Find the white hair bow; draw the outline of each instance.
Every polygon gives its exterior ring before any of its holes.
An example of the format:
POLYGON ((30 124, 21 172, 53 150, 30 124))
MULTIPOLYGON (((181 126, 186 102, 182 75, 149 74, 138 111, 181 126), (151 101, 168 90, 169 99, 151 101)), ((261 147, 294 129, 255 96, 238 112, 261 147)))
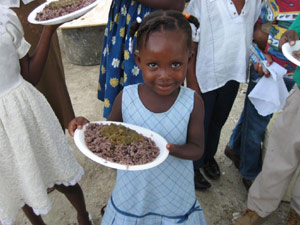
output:
MULTIPOLYGON (((131 36, 129 39, 129 52, 132 53, 133 47, 133 39, 131 36)), ((139 25, 142 21, 143 20, 139 17, 136 18, 137 23, 139 23, 139 25)))

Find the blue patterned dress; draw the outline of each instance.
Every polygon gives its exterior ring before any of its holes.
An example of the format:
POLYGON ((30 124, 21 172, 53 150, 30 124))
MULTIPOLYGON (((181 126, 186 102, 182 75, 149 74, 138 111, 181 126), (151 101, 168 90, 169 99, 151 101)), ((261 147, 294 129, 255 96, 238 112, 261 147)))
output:
MULTIPOLYGON (((191 160, 184 160, 169 155, 163 163, 151 169, 140 171, 130 171, 118 170, 116 183, 111 197, 108 204, 102 221, 102 225, 173 225, 177 224, 192 225, 204 225, 206 224, 202 209, 196 198, 194 186, 193 171, 193 165, 191 160)), ((122 98, 122 114, 124 122, 144 127, 152 130, 163 136, 168 142, 181 145, 186 143, 187 132, 190 115, 193 109, 194 101, 194 91, 181 86, 181 89, 176 101, 170 109, 163 113, 154 113, 145 108, 138 95, 138 84, 124 87, 122 98)))
MULTIPOLYGON (((105 32, 105 38, 104 36, 102 55, 100 66, 100 71, 98 89, 98 99, 104 102, 104 117, 107 118, 111 112, 112 106, 117 95, 123 88, 125 86, 132 84, 142 83, 143 79, 141 73, 134 60, 133 54, 129 52, 129 32, 131 24, 139 17, 142 19, 152 11, 152 9, 141 4, 133 0, 113 0, 111 6, 108 21, 105 32)), ((135 40, 134 39, 133 45, 134 47, 135 40)))

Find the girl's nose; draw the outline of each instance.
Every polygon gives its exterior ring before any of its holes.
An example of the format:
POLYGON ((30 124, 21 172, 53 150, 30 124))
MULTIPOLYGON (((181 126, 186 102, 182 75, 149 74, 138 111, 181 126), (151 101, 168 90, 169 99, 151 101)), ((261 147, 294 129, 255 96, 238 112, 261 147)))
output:
POLYGON ((165 80, 169 79, 170 75, 170 70, 166 69, 162 69, 160 74, 160 78, 165 80))

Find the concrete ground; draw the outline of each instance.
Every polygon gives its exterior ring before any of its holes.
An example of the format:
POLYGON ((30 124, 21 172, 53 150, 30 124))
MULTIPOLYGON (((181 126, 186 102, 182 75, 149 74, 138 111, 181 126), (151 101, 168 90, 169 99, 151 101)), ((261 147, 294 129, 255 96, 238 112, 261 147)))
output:
MULTIPOLYGON (((243 84, 240 89, 231 113, 223 129, 216 158, 220 166, 222 175, 218 181, 211 181, 212 186, 209 190, 202 192, 197 191, 197 197, 203 208, 208 225, 231 225, 233 218, 238 216, 241 211, 246 208, 247 193, 242 183, 239 173, 230 160, 224 156, 223 151, 230 136, 232 130, 237 122, 243 106, 243 102, 247 85, 243 84)), ((79 66, 71 64, 66 58, 65 50, 62 47, 62 53, 66 77, 66 81, 72 101, 76 116, 85 115, 90 121, 103 120, 102 113, 103 106, 102 102, 98 101, 96 94, 99 69, 99 65, 93 66, 79 66)), ((75 156, 80 164, 84 167, 85 173, 80 183, 85 195, 87 207, 93 218, 94 224, 100 224, 101 220, 100 211, 101 207, 106 204, 112 191, 115 179, 116 171, 98 164, 92 161, 81 154, 74 144, 73 138, 66 134, 68 141, 73 148, 75 156)), ((48 225, 73 225, 77 224, 75 211, 63 195, 56 191, 49 194, 52 204, 52 209, 47 215, 43 217, 48 225)), ((289 203, 282 202, 277 211, 270 216, 265 224, 268 225, 283 225, 284 221, 289 209, 289 203)), ((21 210, 14 225, 21 225, 30 224, 24 215, 21 210)), ((62 40, 60 45, 63 47, 62 40)))

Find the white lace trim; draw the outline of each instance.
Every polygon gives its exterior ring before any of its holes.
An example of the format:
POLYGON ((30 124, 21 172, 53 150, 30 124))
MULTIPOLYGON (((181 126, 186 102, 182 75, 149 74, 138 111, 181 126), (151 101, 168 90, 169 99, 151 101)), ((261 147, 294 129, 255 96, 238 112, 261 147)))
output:
MULTIPOLYGON (((63 184, 65 186, 73 186, 80 181, 83 175, 84 175, 84 171, 82 167, 80 167, 80 169, 76 177, 71 181, 67 182, 61 181, 57 181, 53 183, 47 185, 48 188, 52 188, 55 185, 61 185, 63 184)), ((34 213, 37 215, 46 215, 51 210, 52 206, 50 201, 49 200, 47 207, 43 209, 37 209, 33 208, 34 213)), ((16 219, 16 217, 11 220, 4 221, 0 219, 0 223, 3 225, 12 225, 13 223, 16 219)), ((30 205, 23 201, 21 201, 19 205, 19 209, 20 209, 26 204, 30 206, 31 207, 30 205)))
POLYGON ((92 225, 95 225, 92 219, 92 217, 90 213, 88 214, 89 220, 90 221, 92 225))

